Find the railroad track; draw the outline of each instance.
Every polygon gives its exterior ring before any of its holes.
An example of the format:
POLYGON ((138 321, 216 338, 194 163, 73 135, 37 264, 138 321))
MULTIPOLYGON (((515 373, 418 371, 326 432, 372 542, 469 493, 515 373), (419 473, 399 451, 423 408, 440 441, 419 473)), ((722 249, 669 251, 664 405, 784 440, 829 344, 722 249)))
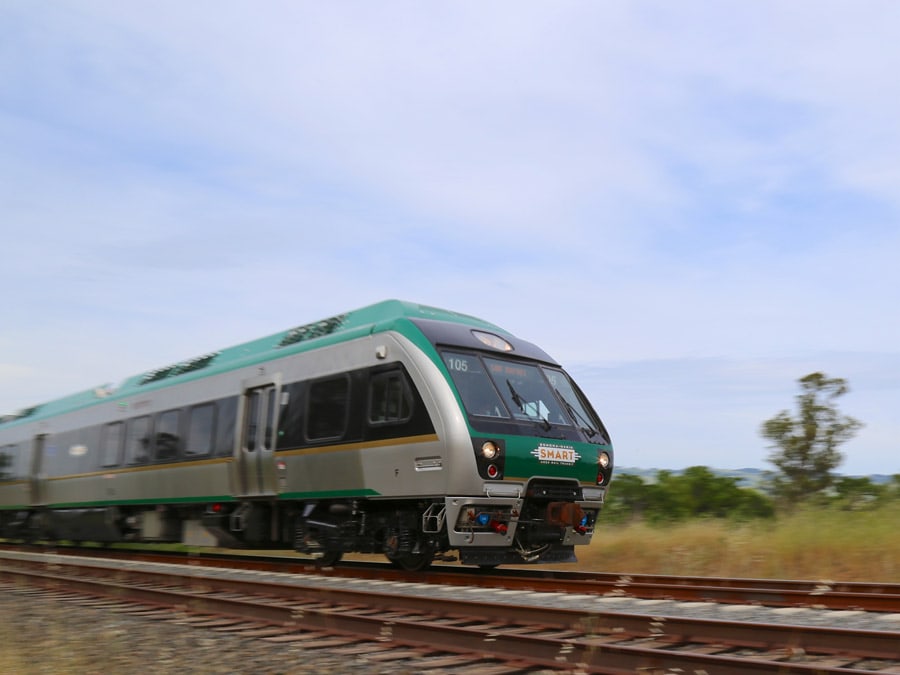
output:
POLYGON ((323 570, 310 560, 293 557, 214 553, 131 552, 73 548, 51 549, 62 554, 104 556, 161 562, 188 562, 193 565, 291 573, 313 573, 339 577, 415 581, 459 586, 485 585, 512 590, 522 590, 686 601, 760 605, 778 607, 811 607, 841 610, 857 610, 900 613, 900 584, 859 582, 691 577, 639 574, 627 575, 610 573, 511 568, 490 571, 449 565, 437 565, 423 572, 411 573, 396 569, 385 563, 347 561, 323 570))
POLYGON ((289 574, 154 563, 110 561, 44 554, 4 553, 0 575, 7 583, 23 579, 57 593, 114 598, 117 604, 141 603, 180 621, 253 634, 267 640, 322 645, 322 641, 342 653, 384 655, 448 664, 478 664, 478 672, 532 672, 542 670, 607 673, 673 671, 716 673, 900 673, 900 635, 894 632, 630 614, 529 604, 526 591, 451 588, 451 597, 438 595, 428 584, 358 578, 325 579, 319 575, 289 574))

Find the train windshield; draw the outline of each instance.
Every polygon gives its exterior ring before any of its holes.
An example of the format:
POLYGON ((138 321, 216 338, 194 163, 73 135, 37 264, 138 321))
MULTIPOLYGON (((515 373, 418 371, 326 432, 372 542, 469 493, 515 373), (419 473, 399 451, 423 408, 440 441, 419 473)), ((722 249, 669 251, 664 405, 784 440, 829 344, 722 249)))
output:
POLYGON ((532 421, 548 426, 564 425, 571 426, 579 411, 584 415, 584 411, 563 371, 542 368, 535 365, 510 360, 487 357, 481 358, 474 354, 455 352, 443 352, 444 360, 467 410, 471 415, 532 421), (567 404, 565 400, 567 393, 574 403, 567 404))

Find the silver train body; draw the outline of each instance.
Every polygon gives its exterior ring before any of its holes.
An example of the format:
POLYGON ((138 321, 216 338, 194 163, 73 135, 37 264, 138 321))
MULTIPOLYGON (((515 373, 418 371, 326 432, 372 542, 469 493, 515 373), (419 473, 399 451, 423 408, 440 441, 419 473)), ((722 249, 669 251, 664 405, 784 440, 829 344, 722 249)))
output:
POLYGON ((414 570, 456 553, 463 563, 487 566, 510 563, 572 561, 574 547, 590 543, 612 471, 612 448, 603 425, 575 383, 542 350, 478 319, 410 303, 388 301, 129 379, 118 390, 104 387, 26 410, 0 420, 0 537, 31 540, 182 542, 189 545, 295 549, 330 564, 347 552, 381 553, 400 566, 414 570), (490 398, 494 409, 477 410, 479 396, 490 398))

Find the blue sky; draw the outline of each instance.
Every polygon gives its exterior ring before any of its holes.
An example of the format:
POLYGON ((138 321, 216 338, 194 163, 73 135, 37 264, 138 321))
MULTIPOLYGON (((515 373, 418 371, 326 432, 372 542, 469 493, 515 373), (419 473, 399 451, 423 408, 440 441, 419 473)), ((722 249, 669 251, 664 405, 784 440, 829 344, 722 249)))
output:
POLYGON ((793 409, 798 377, 817 370, 850 381, 839 407, 867 425, 845 448, 844 473, 900 473, 900 101, 900 2, 882 1, 543 3, 415 3, 55 2, 6 1, 0 7, 0 222, 4 242, 0 281, 8 296, 0 323, 0 413, 10 411, 393 296, 476 314, 542 346, 574 374, 608 424, 621 465, 641 467, 770 467, 759 425, 782 409, 793 409))

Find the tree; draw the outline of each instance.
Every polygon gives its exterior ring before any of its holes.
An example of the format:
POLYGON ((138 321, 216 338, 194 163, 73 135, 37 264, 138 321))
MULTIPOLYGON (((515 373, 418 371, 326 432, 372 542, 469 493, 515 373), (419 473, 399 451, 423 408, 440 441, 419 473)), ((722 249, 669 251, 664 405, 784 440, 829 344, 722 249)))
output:
POLYGON ((762 424, 761 435, 772 442, 773 451, 768 460, 780 470, 774 481, 775 494, 792 504, 824 491, 834 483, 835 478, 832 472, 844 460, 838 447, 853 437, 862 424, 852 417, 840 415, 834 400, 848 392, 847 382, 841 378, 829 378, 821 372, 815 372, 798 379, 802 392, 797 396, 798 414, 795 419, 786 409, 762 424))
POLYGON ((648 487, 640 476, 626 473, 619 473, 611 485, 608 500, 603 512, 604 518, 619 521, 625 521, 641 517, 647 509, 648 503, 648 487))
POLYGON ((653 523, 667 523, 680 521, 690 518, 730 518, 743 519, 771 517, 774 511, 771 499, 754 490, 737 486, 737 478, 718 475, 705 466, 691 466, 679 475, 667 470, 658 470, 652 482, 646 484, 640 476, 629 474, 619 474, 614 483, 603 517, 618 521, 641 518, 653 523))

